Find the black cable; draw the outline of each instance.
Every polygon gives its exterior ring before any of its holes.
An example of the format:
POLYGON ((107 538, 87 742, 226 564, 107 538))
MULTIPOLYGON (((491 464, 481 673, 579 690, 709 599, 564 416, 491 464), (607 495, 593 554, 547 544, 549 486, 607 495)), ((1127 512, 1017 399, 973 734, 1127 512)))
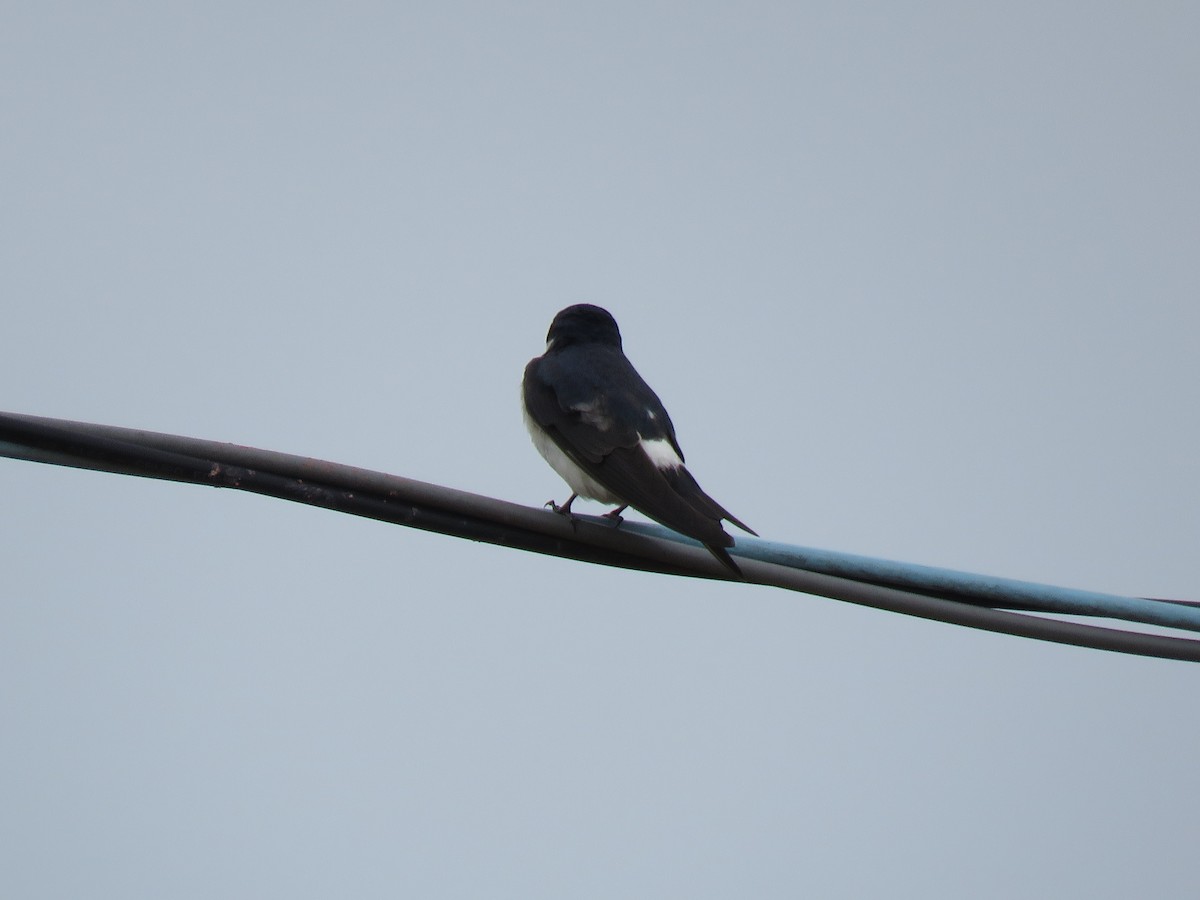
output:
MULTIPOLYGON (((237 489, 420 529, 500 545, 620 567, 672 574, 696 574, 607 547, 582 548, 563 536, 521 530, 466 510, 467 504, 446 502, 462 492, 340 465, 253 449, 161 434, 144 433, 135 440, 115 437, 126 430, 103 426, 81 430, 52 421, 0 414, 0 438, 43 452, 24 456, 38 461, 160 479, 237 489)), ((573 532, 569 522, 561 523, 573 532)))

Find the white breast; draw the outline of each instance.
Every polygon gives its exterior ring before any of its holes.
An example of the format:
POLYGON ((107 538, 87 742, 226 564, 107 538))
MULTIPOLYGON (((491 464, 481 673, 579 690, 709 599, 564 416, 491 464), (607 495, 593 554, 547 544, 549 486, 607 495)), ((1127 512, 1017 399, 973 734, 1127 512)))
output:
POLYGON ((522 399, 522 410, 525 424, 535 447, 552 468, 564 479, 574 493, 585 499, 593 499, 603 503, 619 504, 623 501, 593 479, 564 453, 547 433, 530 416, 522 399))

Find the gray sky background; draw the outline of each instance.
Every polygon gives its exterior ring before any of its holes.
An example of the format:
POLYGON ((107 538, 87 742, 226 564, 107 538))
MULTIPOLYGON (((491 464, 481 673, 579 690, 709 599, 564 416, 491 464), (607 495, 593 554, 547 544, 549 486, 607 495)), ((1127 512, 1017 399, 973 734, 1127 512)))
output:
MULTIPOLYGON (((520 374, 559 307, 594 301, 616 314, 631 358, 670 408, 693 471, 712 494, 769 539, 1118 593, 1196 598, 1200 502, 1197 353, 1200 283, 1200 11, 1188 3, 891 4, 166 4, 65 2, 0 7, 0 297, 0 408, 226 440, 356 464, 535 505, 567 491, 529 444, 516 403, 520 374)), ((0 896, 103 897, 1108 897, 1191 895, 1200 830, 1196 667, 1034 643, 781 592, 612 571, 410 531, 248 495, 0 460, 0 896)))

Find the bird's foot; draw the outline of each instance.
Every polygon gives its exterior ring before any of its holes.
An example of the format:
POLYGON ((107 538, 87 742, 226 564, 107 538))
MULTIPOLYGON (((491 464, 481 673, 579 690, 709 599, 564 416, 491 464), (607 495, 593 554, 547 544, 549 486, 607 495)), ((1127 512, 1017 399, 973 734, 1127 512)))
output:
POLYGON ((578 494, 572 494, 564 504, 560 505, 553 500, 549 500, 544 506, 550 509, 554 512, 568 519, 574 529, 578 519, 571 513, 571 506, 578 494))
POLYGON ((627 507, 627 504, 619 507, 607 513, 601 515, 602 518, 609 519, 612 523, 612 527, 617 528, 623 521, 621 514, 627 507))

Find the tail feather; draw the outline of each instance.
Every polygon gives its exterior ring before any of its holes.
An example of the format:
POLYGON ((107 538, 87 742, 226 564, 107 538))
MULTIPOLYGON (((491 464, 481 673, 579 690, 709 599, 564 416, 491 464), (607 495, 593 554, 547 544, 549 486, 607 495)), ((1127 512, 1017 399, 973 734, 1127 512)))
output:
POLYGON ((706 549, 720 562, 736 576, 740 579, 745 580, 745 576, 740 568, 727 551, 719 545, 705 544, 706 549))
POLYGON ((747 533, 757 537, 759 534, 726 511, 722 510, 724 514, 723 518, 747 533))
POLYGON ((728 521, 749 534, 757 536, 757 533, 743 523, 729 512, 703 490, 688 470, 682 466, 675 469, 664 470, 663 473, 675 492, 701 514, 718 522, 723 519, 728 521))

